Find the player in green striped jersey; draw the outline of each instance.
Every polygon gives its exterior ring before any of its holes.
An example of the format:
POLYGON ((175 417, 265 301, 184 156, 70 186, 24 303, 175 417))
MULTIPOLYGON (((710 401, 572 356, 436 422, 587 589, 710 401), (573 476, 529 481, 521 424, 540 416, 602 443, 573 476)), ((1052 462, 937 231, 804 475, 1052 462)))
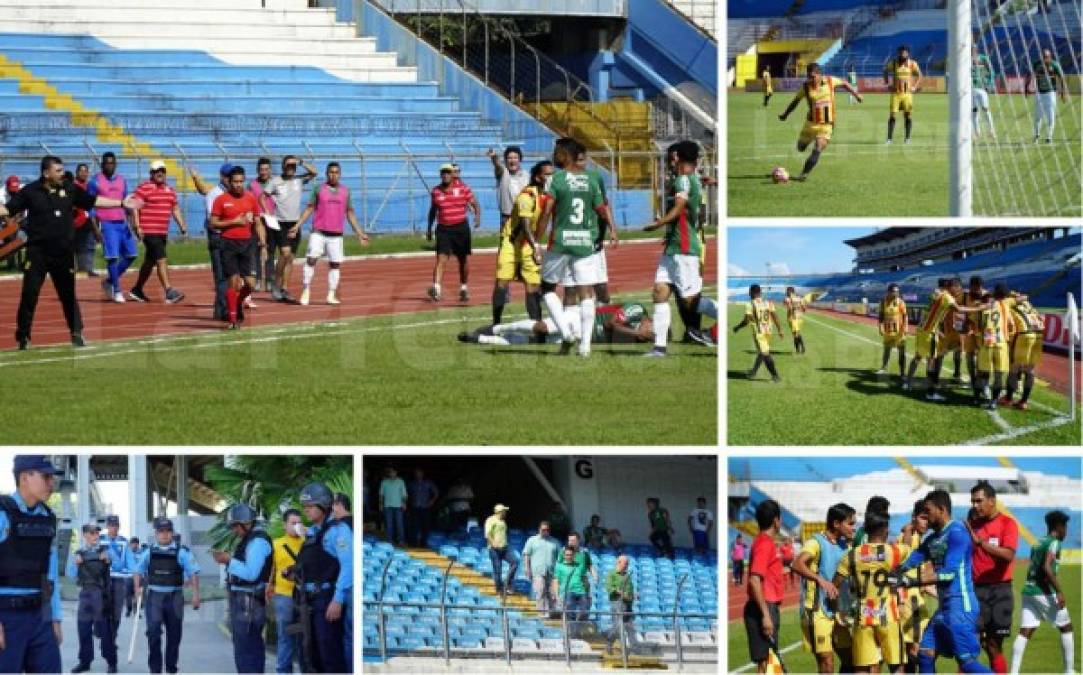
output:
POLYGON ((1056 116, 1056 102, 1058 91, 1062 101, 1068 102, 1068 89, 1063 69, 1049 48, 1043 48, 1041 54, 1041 59, 1033 63, 1031 72, 1027 74, 1024 86, 1024 96, 1028 94, 1031 81, 1034 81, 1036 93, 1033 120, 1034 129, 1033 142, 1038 143, 1043 120, 1047 127, 1046 143, 1052 143, 1056 116))
POLYGON ((1012 674, 1020 672, 1023 655, 1029 639, 1044 620, 1051 623, 1059 629, 1065 673, 1073 672, 1074 646, 1073 630, 1062 586, 1057 575, 1062 544, 1067 534, 1068 514, 1055 510, 1046 514, 1045 519, 1049 533, 1031 549, 1030 565, 1022 592, 1023 599, 1019 633, 1013 645, 1011 669, 1012 674))
POLYGON ((980 121, 979 110, 983 111, 988 123, 991 137, 996 138, 995 129, 989 103, 989 93, 995 93, 995 71, 988 55, 979 53, 976 43, 972 48, 972 64, 971 68, 972 82, 972 107, 974 136, 979 138, 981 125, 980 121))

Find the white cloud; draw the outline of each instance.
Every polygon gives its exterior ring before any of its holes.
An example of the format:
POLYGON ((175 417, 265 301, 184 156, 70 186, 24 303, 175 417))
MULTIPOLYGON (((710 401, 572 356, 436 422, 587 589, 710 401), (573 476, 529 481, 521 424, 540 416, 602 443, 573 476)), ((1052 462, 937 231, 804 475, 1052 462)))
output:
POLYGON ((727 276, 751 276, 750 272, 742 267, 734 263, 727 263, 727 276))
POLYGON ((767 262, 767 268, 768 274, 775 276, 786 276, 791 275, 791 271, 789 265, 784 262, 767 262))

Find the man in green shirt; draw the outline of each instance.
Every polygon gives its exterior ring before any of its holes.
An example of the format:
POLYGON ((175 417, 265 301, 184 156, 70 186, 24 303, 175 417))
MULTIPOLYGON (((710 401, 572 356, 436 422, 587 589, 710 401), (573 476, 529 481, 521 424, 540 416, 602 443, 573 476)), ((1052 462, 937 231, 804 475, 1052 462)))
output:
POLYGON ((557 608, 556 597, 550 591, 555 566, 561 549, 559 541, 550 535, 550 522, 542 521, 539 526, 538 534, 534 535, 527 539, 522 552, 522 559, 527 578, 531 580, 537 610, 551 612, 557 608))
POLYGON ((659 498, 651 497, 646 500, 647 506, 647 512, 650 529, 649 541, 656 547, 656 552, 671 559, 676 558, 671 536, 674 531, 668 510, 660 506, 659 498))
POLYGON ((979 110, 983 111, 988 123, 991 137, 995 139, 996 135, 989 103, 989 92, 995 93, 995 73, 992 63, 987 55, 979 53, 976 43, 972 47, 972 106, 974 137, 980 136, 980 121, 979 110))
POLYGON ((407 504, 407 491, 404 481, 397 475, 397 471, 392 467, 387 467, 385 471, 385 476, 380 485, 379 490, 380 506, 384 514, 385 528, 385 535, 388 541, 396 546, 405 541, 404 514, 407 504))
POLYGON ((1033 63, 1032 72, 1027 74, 1024 86, 1024 96, 1028 95, 1031 81, 1035 82, 1035 105, 1033 118, 1034 132, 1033 141, 1038 143, 1043 120, 1047 125, 1046 143, 1052 143, 1055 124, 1057 92, 1065 103, 1068 99, 1068 89, 1063 70, 1059 62, 1055 60, 1051 49, 1043 48, 1041 54, 1041 59, 1033 63))
POLYGON ((1059 629, 1064 668, 1063 672, 1073 672, 1074 646, 1073 630, 1058 572, 1062 543, 1067 534, 1068 514, 1055 510, 1046 514, 1045 519, 1049 533, 1031 549, 1030 565, 1022 592, 1022 608, 1019 633, 1013 646, 1011 672, 1019 673, 1024 651, 1030 638, 1043 621, 1051 623, 1059 629))
POLYGON ((542 291, 545 304, 562 335, 561 354, 569 353, 576 340, 570 323, 576 318, 566 315, 562 302, 555 290, 558 284, 574 286, 578 294, 581 329, 578 353, 583 357, 589 357, 595 314, 594 284, 600 283, 602 276, 594 245, 599 237, 599 214, 606 212, 605 203, 597 177, 576 167, 577 158, 586 152, 585 147, 573 139, 563 138, 558 140, 554 150, 554 162, 560 169, 553 176, 546 193, 548 198, 537 229, 544 234, 552 221, 551 242, 543 260, 540 248, 534 250, 535 261, 542 265, 542 291))
POLYGON ((513 584, 518 567, 518 560, 508 544, 506 515, 510 508, 499 503, 494 506, 494 513, 484 522, 484 534, 488 545, 493 577, 496 593, 503 597, 513 584), (508 561, 509 569, 506 585, 503 575, 502 563, 508 561))
MULTIPOLYGON (((694 323, 698 323, 699 315, 705 315, 717 321, 718 307, 714 300, 702 295, 703 282, 700 270, 700 253, 703 245, 699 232, 700 224, 699 213, 702 203, 702 187, 696 170, 700 154, 699 144, 689 140, 678 143, 672 146, 678 157, 678 172, 670 191, 671 203, 666 214, 643 229, 650 232, 665 227, 664 249, 655 276, 653 292, 654 312, 654 348, 646 355, 652 357, 665 357, 671 318, 669 299, 675 291, 677 302, 683 304, 685 317, 695 317, 694 323)), ((687 326, 689 337, 697 343, 709 346, 714 343, 697 325, 687 326)))
POLYGON ((584 570, 582 566, 577 564, 575 552, 571 547, 566 547, 563 551, 561 560, 557 562, 554 571, 554 578, 552 582, 552 593, 561 600, 561 605, 566 616, 569 637, 573 639, 580 638, 582 626, 587 614, 587 592, 584 582, 584 570))
MULTIPOLYGON (((627 556, 621 554, 617 559, 615 568, 609 572, 606 578, 606 589, 610 604, 612 623, 612 628, 606 635, 607 653, 613 654, 613 642, 621 639, 621 623, 624 627, 624 637, 627 641, 629 652, 635 652, 638 648, 634 623, 633 604, 637 596, 629 569, 629 560, 627 556)), ((624 645, 622 641, 622 650, 624 645)))

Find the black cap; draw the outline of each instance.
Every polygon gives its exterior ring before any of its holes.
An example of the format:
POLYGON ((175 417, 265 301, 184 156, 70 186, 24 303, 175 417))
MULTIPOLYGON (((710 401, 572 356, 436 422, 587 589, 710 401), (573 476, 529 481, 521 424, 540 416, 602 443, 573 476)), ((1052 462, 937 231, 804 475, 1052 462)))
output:
POLYGON ((109 515, 106 519, 106 526, 115 525, 119 527, 120 523, 119 516, 115 515, 109 515))
POLYGON ((63 473, 47 460, 45 455, 16 455, 14 459, 14 465, 13 469, 16 474, 26 471, 36 471, 56 475, 63 473))
POLYGON ((159 517, 154 519, 153 524, 155 531, 164 530, 173 530, 173 525, 172 521, 168 518, 164 517, 159 517))
POLYGON ((93 532, 100 532, 102 528, 95 523, 87 523, 82 526, 82 533, 93 532))

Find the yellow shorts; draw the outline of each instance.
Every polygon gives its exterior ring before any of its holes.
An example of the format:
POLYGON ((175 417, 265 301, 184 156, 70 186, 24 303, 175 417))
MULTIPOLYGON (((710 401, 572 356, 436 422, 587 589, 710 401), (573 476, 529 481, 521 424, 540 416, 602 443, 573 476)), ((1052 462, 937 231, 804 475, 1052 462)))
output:
POLYGON ((803 320, 799 318, 795 319, 792 318, 788 320, 791 332, 796 333, 801 331, 802 325, 803 320))
POLYGON ((913 619, 913 610, 908 602, 899 604, 900 620, 902 627, 904 643, 908 644, 920 641, 931 618, 932 613, 927 604, 923 602, 919 604, 919 608, 917 616, 918 622, 918 630, 915 638, 913 619))
POLYGON ((908 113, 912 112, 913 106, 913 93, 892 93, 890 101, 890 109, 891 113, 901 112, 908 113))
POLYGON ((991 346, 982 345, 979 349, 978 354, 978 370, 984 372, 1008 372, 1009 368, 1009 350, 1007 344, 999 344, 991 346))
POLYGON ((833 124, 818 124, 806 121, 799 135, 799 143, 803 145, 807 145, 816 139, 821 138, 827 140, 831 140, 833 129, 833 124))
POLYGON ((881 657, 885 664, 896 665, 902 662, 902 637, 900 633, 900 624, 896 622, 889 622, 884 626, 855 626, 852 633, 853 649, 853 665, 859 667, 866 667, 880 663, 881 657))
POLYGON ((937 347, 937 357, 961 349, 962 343, 960 333, 953 331, 944 334, 937 347))
POLYGON ((773 88, 769 86, 765 89, 765 93, 769 95, 773 94, 773 88))
POLYGON ((901 333, 889 334, 885 333, 882 337, 882 342, 884 347, 893 348, 897 348, 905 346, 905 334, 901 333))
POLYGON ((964 353, 969 354, 973 354, 977 352, 978 348, 978 343, 977 336, 973 333, 966 333, 962 335, 962 345, 964 353))
POLYGON ((495 278, 500 281, 508 281, 519 280, 532 285, 541 285, 541 273, 540 266, 534 261, 529 244, 524 244, 517 247, 507 238, 501 240, 498 253, 495 278))
POLYGON ((771 334, 754 334, 754 343, 759 353, 766 355, 770 353, 771 334))
POLYGON ((804 650, 816 654, 832 653, 836 648, 849 648, 851 643, 849 630, 845 627, 836 623, 834 619, 826 616, 820 609, 810 614, 806 613, 802 618, 801 626, 804 650))
POLYGON ((1012 365, 1016 366, 1037 367, 1040 363, 1042 351, 1042 334, 1038 333, 1020 333, 1014 339, 1012 354, 1012 365))
POLYGON ((915 335, 915 355, 920 358, 931 358, 935 356, 938 339, 936 333, 930 333, 919 330, 915 335))

